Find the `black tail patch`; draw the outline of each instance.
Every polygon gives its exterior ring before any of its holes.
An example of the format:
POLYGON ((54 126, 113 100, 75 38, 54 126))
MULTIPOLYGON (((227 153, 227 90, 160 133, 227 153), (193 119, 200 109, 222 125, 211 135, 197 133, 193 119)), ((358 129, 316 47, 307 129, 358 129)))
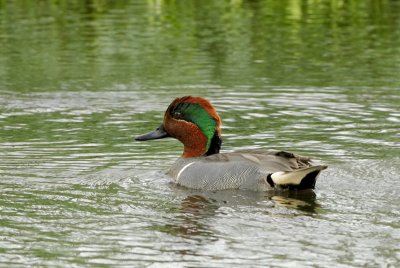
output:
POLYGON ((303 190, 304 189, 313 189, 315 188, 316 180, 317 177, 320 172, 319 170, 315 171, 314 171, 306 175, 302 180, 300 184, 295 189, 303 190))
POLYGON ((296 190, 300 190, 313 189, 315 188, 316 180, 317 177, 320 172, 320 170, 316 170, 316 171, 311 172, 304 177, 299 185, 288 184, 286 185, 279 185, 279 187, 283 189, 296 190))

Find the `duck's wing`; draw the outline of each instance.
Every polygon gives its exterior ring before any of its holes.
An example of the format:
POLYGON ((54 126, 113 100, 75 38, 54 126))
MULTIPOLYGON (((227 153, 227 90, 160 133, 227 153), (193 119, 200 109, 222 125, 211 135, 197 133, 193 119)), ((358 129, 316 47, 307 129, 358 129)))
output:
POLYGON ((243 157, 258 164, 262 172, 268 174, 266 180, 269 185, 273 187, 297 189, 314 189, 317 177, 321 171, 328 167, 325 165, 313 165, 310 157, 301 156, 288 152, 284 151, 261 149, 251 149, 247 150, 242 150, 234 152, 233 154, 239 154, 243 157))
POLYGON ((290 152, 276 150, 270 149, 247 149, 243 150, 239 150, 229 153, 224 153, 212 155, 208 157, 211 161, 220 161, 226 159, 234 159, 237 161, 249 161, 256 165, 268 170, 271 172, 276 171, 288 171, 306 168, 312 166, 312 162, 310 157, 303 156, 294 154, 290 152))

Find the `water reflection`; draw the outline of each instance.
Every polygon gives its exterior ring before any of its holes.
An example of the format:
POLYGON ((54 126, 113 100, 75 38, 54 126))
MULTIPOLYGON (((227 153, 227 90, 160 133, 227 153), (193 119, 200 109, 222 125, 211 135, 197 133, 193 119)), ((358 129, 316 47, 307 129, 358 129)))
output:
POLYGON ((212 200, 200 195, 190 195, 188 196, 182 200, 181 205, 181 209, 185 214, 189 214, 194 216, 197 217, 204 217, 211 216, 215 214, 215 211, 218 207, 215 202, 216 201, 212 200))
POLYGON ((200 4, 196 1, 127 1, 115 3, 111 1, 79 1, 67 5, 62 1, 55 3, 46 0, 39 7, 26 2, 11 3, 0 6, 0 28, 3 50, 0 55, 2 87, 20 91, 74 89, 96 90, 109 87, 116 83, 169 84, 220 83, 224 84, 271 83, 275 85, 352 86, 365 86, 400 85, 397 74, 399 55, 399 1, 356 1, 350 4, 341 0, 321 1, 259 1, 205 1, 200 4))
POLYGON ((303 212, 313 214, 318 213, 318 209, 320 206, 316 200, 316 195, 314 191, 296 191, 292 192, 288 191, 280 194, 271 196, 270 199, 274 201, 276 205, 283 206, 290 209, 296 209, 303 212))
MULTIPOLYGON (((261 193, 248 191, 224 191, 222 192, 200 192, 188 195, 181 200, 180 205, 177 211, 173 210, 172 213, 176 214, 173 224, 157 225, 153 225, 151 229, 167 233, 176 236, 180 236, 190 238, 200 237, 207 240, 217 240, 216 236, 212 228, 208 225, 209 219, 216 217, 220 214, 225 214, 227 210, 237 210, 246 209, 250 211, 258 207, 258 211, 263 211, 263 214, 270 215, 273 217, 282 215, 282 211, 276 211, 283 207, 289 210, 284 215, 296 215, 299 213, 308 215, 317 214, 320 206, 316 200, 316 194, 312 191, 297 191, 269 192, 261 193)), ((190 190, 179 189, 181 195, 184 191, 194 192, 190 190)))
POLYGON ((175 236, 190 237, 197 237, 195 236, 207 237, 207 239, 214 240, 216 239, 212 231, 207 228, 206 224, 201 220, 214 216, 216 211, 218 207, 214 201, 203 196, 199 195, 189 195, 182 200, 179 208, 177 212, 173 210, 173 213, 178 213, 174 219, 176 223, 172 224, 158 225, 153 225, 151 229, 167 233, 175 236))

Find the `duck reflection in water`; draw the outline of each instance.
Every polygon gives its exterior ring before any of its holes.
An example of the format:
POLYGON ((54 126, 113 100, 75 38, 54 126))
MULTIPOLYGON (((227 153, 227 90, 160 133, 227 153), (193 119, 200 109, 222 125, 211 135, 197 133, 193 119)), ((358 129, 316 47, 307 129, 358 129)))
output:
POLYGON ((152 229, 176 236, 189 237, 193 238, 197 237, 201 237, 202 241, 205 237, 209 240, 217 240, 214 234, 205 223, 206 223, 206 219, 214 216, 219 207, 216 201, 200 195, 188 195, 181 202, 178 210, 173 209, 172 213, 176 213, 173 224, 157 225, 152 227, 152 229))
POLYGON ((281 195, 273 195, 269 198, 277 204, 275 205, 283 206, 287 208, 296 209, 302 212, 313 214, 317 214, 320 206, 316 200, 316 195, 314 191, 308 190, 303 191, 292 191, 282 192, 281 195))
MULTIPOLYGON (((210 220, 220 213, 225 213, 225 208, 231 208, 235 210, 240 207, 241 209, 244 207, 262 209, 267 214, 273 216, 281 216, 283 211, 278 208, 287 208, 289 214, 285 213, 283 215, 297 216, 298 214, 311 216, 319 213, 320 206, 316 200, 316 194, 312 191, 304 190, 306 191, 283 191, 278 194, 276 192, 266 193, 256 195, 251 191, 229 191, 207 192, 195 192, 182 198, 179 209, 173 211, 177 214, 173 223, 155 227, 152 228, 176 236, 195 238, 202 240, 213 241, 218 240, 214 231, 209 224, 210 220)), ((187 194, 187 190, 182 187, 174 187, 177 191, 177 195, 187 194)))

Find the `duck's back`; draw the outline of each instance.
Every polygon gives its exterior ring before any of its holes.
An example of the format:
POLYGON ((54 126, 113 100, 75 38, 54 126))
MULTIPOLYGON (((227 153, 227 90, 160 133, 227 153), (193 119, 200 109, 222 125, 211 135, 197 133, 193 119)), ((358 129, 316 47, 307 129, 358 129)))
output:
POLYGON ((269 176, 276 172, 283 172, 301 170, 305 170, 311 166, 309 158, 295 155, 287 152, 271 150, 244 150, 228 153, 224 153, 201 157, 191 158, 179 158, 167 173, 173 178, 175 183, 194 189, 211 190, 240 189, 246 189, 260 191, 265 191, 274 187, 274 183, 269 176))

